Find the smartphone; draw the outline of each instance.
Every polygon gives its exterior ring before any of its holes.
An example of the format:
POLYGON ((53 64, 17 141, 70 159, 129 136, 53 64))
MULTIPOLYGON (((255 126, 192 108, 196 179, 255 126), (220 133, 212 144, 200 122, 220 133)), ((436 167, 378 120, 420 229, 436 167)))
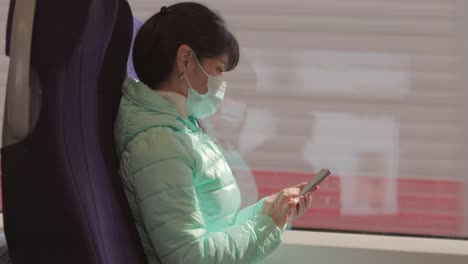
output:
POLYGON ((331 174, 331 171, 327 169, 322 169, 321 171, 312 177, 312 178, 301 191, 299 196, 301 196, 312 190, 322 182, 325 178, 331 174))

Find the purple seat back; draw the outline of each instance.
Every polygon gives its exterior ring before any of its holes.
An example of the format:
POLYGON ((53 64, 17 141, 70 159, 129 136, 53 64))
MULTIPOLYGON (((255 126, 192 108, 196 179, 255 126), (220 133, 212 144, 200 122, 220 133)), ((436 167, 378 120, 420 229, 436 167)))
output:
POLYGON ((92 264, 145 263, 146 261, 120 182, 117 170, 118 165, 113 146, 113 124, 121 94, 121 86, 125 77, 128 54, 132 37, 132 15, 128 3, 123 0, 50 0, 37 2, 31 54, 31 63, 39 76, 41 92, 41 106, 38 122, 30 135, 19 143, 2 148, 4 216, 5 232, 12 263, 83 263, 92 264))

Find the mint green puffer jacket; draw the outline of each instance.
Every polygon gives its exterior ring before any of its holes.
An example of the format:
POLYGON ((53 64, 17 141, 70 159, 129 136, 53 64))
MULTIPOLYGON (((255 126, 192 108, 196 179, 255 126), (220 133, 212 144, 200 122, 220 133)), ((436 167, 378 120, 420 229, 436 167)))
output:
POLYGON ((241 200, 239 189, 228 165, 220 151, 207 135, 202 132, 193 118, 185 119, 180 116, 173 105, 157 92, 152 90, 142 83, 128 78, 125 83, 114 132, 117 153, 120 159, 120 174, 123 184, 144 249, 150 263, 257 263, 279 246, 282 232, 270 217, 258 214, 262 205, 263 199, 256 204, 239 211, 241 200))

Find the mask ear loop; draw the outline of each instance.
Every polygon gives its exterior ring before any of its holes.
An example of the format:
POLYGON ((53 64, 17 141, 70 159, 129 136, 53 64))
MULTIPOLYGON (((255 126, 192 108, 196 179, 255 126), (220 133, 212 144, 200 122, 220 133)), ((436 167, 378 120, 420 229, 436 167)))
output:
POLYGON ((188 77, 187 79, 185 73, 183 73, 179 75, 179 79, 181 80, 184 79, 188 85, 189 86, 186 91, 188 97, 188 95, 189 89, 193 89, 190 82, 189 83, 188 77))
POLYGON ((198 65, 203 72, 207 77, 209 77, 208 73, 207 73, 200 63, 194 51, 192 50, 191 49, 192 54, 194 57, 198 65))

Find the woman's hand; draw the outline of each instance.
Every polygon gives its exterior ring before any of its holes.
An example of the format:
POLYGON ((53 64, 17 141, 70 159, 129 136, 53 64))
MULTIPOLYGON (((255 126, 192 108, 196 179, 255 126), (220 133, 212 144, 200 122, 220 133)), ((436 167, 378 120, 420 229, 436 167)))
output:
POLYGON ((307 183, 305 182, 289 188, 284 189, 279 192, 268 197, 264 202, 261 209, 260 214, 262 215, 266 215, 272 218, 278 227, 282 229, 288 220, 288 216, 292 215, 292 211, 294 213, 293 217, 301 215, 305 210, 305 209, 310 207, 311 199, 311 193, 306 194, 306 197, 303 196, 299 197, 299 194, 302 189, 307 183))
MULTIPOLYGON (((312 190, 312 191, 308 192, 302 196, 294 198, 298 200, 297 206, 292 209, 288 218, 288 223, 290 223, 296 218, 302 216, 307 209, 310 209, 312 201, 312 192, 313 192, 319 189, 318 185, 317 187, 312 190)), ((302 190, 302 189, 306 184, 307 183, 302 183, 297 186, 298 187, 302 190)))

